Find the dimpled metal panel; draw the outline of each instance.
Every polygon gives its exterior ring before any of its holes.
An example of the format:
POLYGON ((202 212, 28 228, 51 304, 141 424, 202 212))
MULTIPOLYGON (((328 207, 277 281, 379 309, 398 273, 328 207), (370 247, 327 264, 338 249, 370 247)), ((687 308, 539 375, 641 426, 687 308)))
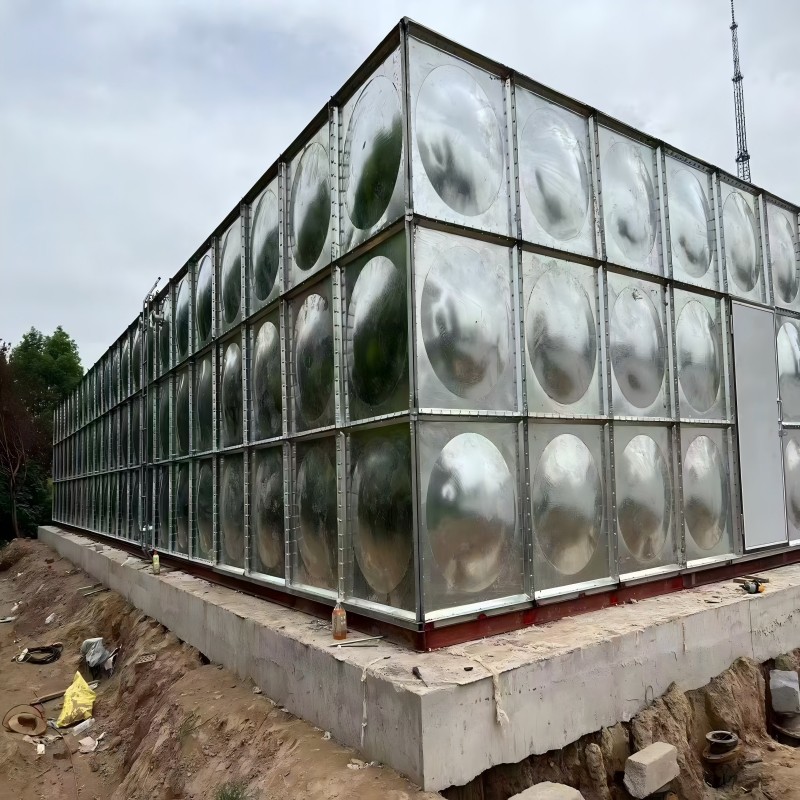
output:
POLYGON ((660 393, 666 369, 666 356, 663 331, 659 315, 648 294, 638 286, 628 286, 620 292, 614 303, 610 324, 611 360, 616 379, 622 393, 631 404, 640 409, 646 409, 654 403, 660 393))
POLYGON ((322 444, 314 444, 305 451, 299 468, 297 480, 297 498, 299 522, 297 544, 303 567, 299 580, 324 589, 333 589, 337 584, 337 487, 336 470, 329 448, 322 444))
POLYGON ((798 298, 798 291, 800 287, 800 276, 798 272, 796 238, 796 224, 791 220, 788 212, 769 204, 768 209, 769 237, 769 249, 775 295, 778 302, 789 305, 795 303, 798 298))
POLYGON ((328 153, 325 147, 317 141, 307 147, 301 157, 294 178, 291 197, 292 246, 296 265, 303 270, 308 270, 315 266, 321 255, 327 238, 331 220, 330 173, 328 153))
POLYGON ((280 253, 279 202, 273 189, 267 189, 260 197, 254 209, 250 237, 250 255, 252 267, 251 285, 254 298, 261 303, 265 302, 273 292, 278 277, 280 253))
POLYGON ((274 449, 259 451, 255 454, 255 475, 252 491, 251 516, 252 534, 255 541, 258 563, 256 567, 259 571, 283 577, 285 569, 283 460, 281 449, 274 449))
POLYGON ((252 396, 253 408, 254 434, 255 439, 264 439, 279 435, 282 430, 282 393, 280 339, 278 328, 272 321, 267 320, 260 327, 254 341, 253 348, 252 396))
POLYGON ((170 448, 169 413, 170 399, 169 387, 168 383, 163 383, 159 386, 158 393, 158 425, 159 447, 159 458, 164 459, 169 458, 170 448))
POLYGON ((230 566, 244 567, 244 495, 243 462, 241 458, 234 457, 225 459, 222 470, 220 489, 220 526, 222 542, 221 556, 224 563, 230 566))
POLYGON ((332 415, 334 385, 333 322, 331 305, 328 299, 318 294, 311 294, 304 301, 297 314, 294 329, 294 371, 296 404, 300 419, 308 429, 332 422, 332 415))
POLYGON ((725 465, 716 444, 708 436, 699 435, 691 442, 683 459, 683 470, 684 512, 687 530, 698 547, 704 551, 712 550, 718 543, 725 532, 727 519, 728 499, 727 478, 725 465))
POLYGON ((169 301, 165 299, 161 310, 162 320, 158 328, 159 355, 161 370, 164 372, 168 370, 170 366, 170 338, 171 316, 171 307, 169 301))
POLYGON ((528 355, 538 382, 550 398, 561 404, 573 404, 586 394, 595 372, 597 360, 597 335, 592 304, 580 283, 566 271, 554 268, 549 270, 539 278, 530 293, 525 314, 525 326, 528 355))
POLYGON ((170 545, 169 514, 169 485, 168 472, 166 468, 162 468, 159 473, 158 478, 158 515, 159 519, 158 534, 158 546, 163 549, 168 549, 170 545))
POLYGON ((178 455, 187 455, 189 450, 190 407, 189 394, 189 375, 187 370, 183 370, 177 377, 176 404, 175 411, 176 451, 178 455))
POLYGON ((491 440, 477 433, 462 433, 453 438, 444 446, 435 462, 429 479, 426 498, 426 523, 431 550, 440 572, 449 588, 470 593, 479 593, 492 585, 501 573, 515 535, 516 515, 516 491, 514 479, 502 454, 491 440))
POLYGON ((784 321, 779 330, 777 337, 778 367, 780 394, 782 407, 783 419, 794 421, 800 419, 800 325, 794 321, 784 321))
POLYGON ((189 540, 189 464, 182 464, 177 469, 177 484, 175 496, 175 508, 176 522, 175 526, 176 540, 175 544, 177 552, 187 553, 189 540))
POLYGON ((633 437, 618 456, 616 462, 617 470, 616 493, 618 526, 625 544, 632 557, 643 566, 658 560, 664 550, 670 530, 672 511, 672 490, 669 469, 659 446, 650 436, 642 434, 633 437))
POLYGON ((176 352, 178 360, 181 360, 188 355, 189 347, 189 332, 190 292, 188 278, 183 277, 178 286, 176 298, 175 330, 176 352))
POLYGON ((544 231, 558 241, 566 242, 575 238, 586 226, 591 198, 591 187, 585 154, 585 147, 559 113, 545 106, 532 112, 524 123, 519 139, 520 181, 526 199, 537 221, 544 231))
POLYGON ((347 363, 351 389, 364 404, 374 408, 386 402, 398 384, 406 369, 408 331, 405 277, 389 258, 379 255, 368 261, 359 274, 351 293, 348 310, 347 363))
POLYGON ((688 169, 678 169, 670 175, 668 191, 670 237, 674 272, 695 278, 701 278, 706 275, 712 262, 713 244, 713 231, 710 227, 711 211, 705 190, 695 174, 688 169))
POLYGON ((213 442, 213 418, 212 387, 213 379, 212 360, 210 354, 201 360, 196 367, 195 378, 195 418, 196 450, 203 451, 211 449, 213 442))
MULTIPOLYGON (((122 392, 121 395, 123 398, 129 396, 130 381, 129 346, 127 336, 121 345, 120 368, 122 392)), ((187 317, 187 329, 188 327, 188 315, 187 317)))
POLYGON ((380 75, 371 79, 363 89, 355 105, 349 125, 345 144, 344 157, 347 168, 345 183, 345 203, 350 220, 355 227, 362 230, 371 228, 381 219, 390 203, 399 176, 402 153, 402 113, 398 92, 390 79, 380 75))
POLYGON ((141 386, 142 349, 140 329, 137 327, 134 331, 133 336, 131 350, 132 380, 134 391, 138 391, 141 386))
POLYGON ((237 341, 231 341, 225 346, 221 383, 221 403, 222 447, 240 444, 242 439, 242 366, 241 349, 237 341))
POLYGON ((207 254, 201 260, 197 268, 195 306, 195 321, 198 345, 206 343, 212 334, 213 324, 212 290, 213 282, 213 269, 211 256, 207 254))
POLYGON ((454 211, 466 217, 476 217, 489 209, 497 197, 503 177, 503 142, 497 117, 490 101, 480 84, 466 69, 447 64, 435 68, 427 75, 417 95, 414 120, 417 145, 424 170, 436 194, 454 211))
MULTIPOLYGON (((676 327, 676 341, 678 377, 686 400, 694 411, 701 415, 706 413, 716 403, 722 380, 722 367, 717 327, 706 308, 697 301, 692 300, 686 303, 679 316, 676 327)), ((682 416, 691 416, 683 408, 682 416)))
POLYGON ((740 291, 749 292, 755 288, 760 276, 760 259, 758 251, 758 240, 754 215, 747 201, 741 193, 734 191, 729 194, 723 205, 723 227, 726 261, 728 272, 740 291))
POLYGON ((388 595, 399 586, 410 567, 413 552, 411 470, 408 447, 402 448, 399 438, 380 437, 368 443, 357 457, 353 473, 350 500, 350 511, 353 522, 353 546, 358 565, 370 587, 379 595, 388 595))
POLYGON ((596 550, 601 532, 603 509, 602 482, 591 452, 581 439, 571 434, 562 434, 555 437, 544 449, 534 476, 532 490, 532 508, 534 536, 547 561, 561 574, 574 575, 582 571, 590 562, 596 550))
POLYGON ((422 340, 427 357, 436 376, 449 391, 461 398, 478 402, 490 393, 508 364, 510 348, 509 336, 510 290, 507 274, 487 263, 477 249, 457 244, 442 252, 426 276, 421 297, 420 320, 422 340))
POLYGON ((220 285, 222 318, 225 325, 232 325, 238 319, 241 303, 241 280, 242 246, 241 219, 237 218, 226 234, 222 246, 220 261, 221 265, 220 285))
POLYGON ((195 521, 197 532, 198 555, 203 558, 210 559, 213 553, 213 467, 211 461, 204 461, 199 464, 197 476, 195 515, 195 521))
POLYGON ((795 437, 787 438, 784 450, 784 465, 787 513, 789 521, 796 529, 800 529, 800 444, 795 437))
MULTIPOLYGON (((616 141, 608 150, 602 164, 603 204, 607 238, 624 258, 636 263, 642 263, 652 252, 655 242, 657 227, 657 207, 654 183, 639 146, 627 141, 616 141)), ((614 253, 609 252, 609 259, 613 260, 614 253)))

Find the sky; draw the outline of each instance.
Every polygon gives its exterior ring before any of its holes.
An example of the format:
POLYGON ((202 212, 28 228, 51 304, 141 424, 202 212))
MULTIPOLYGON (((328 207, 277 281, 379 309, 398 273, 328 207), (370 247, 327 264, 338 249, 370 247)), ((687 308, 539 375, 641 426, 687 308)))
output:
MULTIPOLYGON (((731 78, 730 9, 727 0, 490 0, 359 1, 349 0, 0 0, 0 338, 15 343, 32 325, 48 333, 60 324, 77 340, 84 366, 91 366, 134 318, 155 279, 173 275, 403 15, 410 17, 471 48, 713 164, 735 173, 736 145, 731 78)), ((800 159, 792 154, 800 124, 800 59, 797 55, 800 4, 793 0, 738 0, 737 12, 753 182, 786 199, 800 202, 800 159)))

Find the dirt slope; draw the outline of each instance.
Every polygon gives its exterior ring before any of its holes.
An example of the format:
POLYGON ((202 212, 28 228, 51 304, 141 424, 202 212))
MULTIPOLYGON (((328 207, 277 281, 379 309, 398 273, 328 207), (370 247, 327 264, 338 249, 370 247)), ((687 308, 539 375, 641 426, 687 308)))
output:
MULTIPOLYGON (((214 799, 218 789, 230 781, 245 784, 252 799, 285 797, 300 800, 359 798, 371 800, 420 800, 436 796, 423 793, 389 768, 363 765, 352 751, 322 737, 324 733, 282 711, 230 673, 211 664, 158 623, 137 610, 111 591, 84 598, 78 590, 94 582, 39 542, 16 542, 0 552, 0 618, 9 614, 15 602, 21 602, 16 622, 0 625, 0 716, 11 706, 68 686, 79 666, 79 646, 86 637, 103 636, 106 646, 122 647, 115 675, 99 686, 91 735, 106 734, 97 752, 90 755, 66 752, 78 749, 74 736, 47 747, 46 755, 36 756, 36 747, 17 736, 0 729, 0 798, 27 800, 137 800, 214 799), (45 644, 62 641, 65 653, 55 664, 39 666, 11 661, 23 646, 45 644), (155 662, 137 671, 133 663, 143 653, 156 653, 155 662), (44 620, 53 612, 57 618, 48 626, 44 620)), ((58 716, 60 700, 45 705, 46 717, 58 716)))

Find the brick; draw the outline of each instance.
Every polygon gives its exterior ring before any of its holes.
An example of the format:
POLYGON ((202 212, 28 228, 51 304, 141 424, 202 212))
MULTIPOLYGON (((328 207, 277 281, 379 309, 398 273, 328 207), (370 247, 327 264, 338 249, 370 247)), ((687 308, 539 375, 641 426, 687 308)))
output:
POLYGON ((629 793, 635 798, 645 798, 669 784, 680 773, 677 761, 677 749, 672 745, 662 742, 656 742, 629 757, 626 762, 624 782, 629 793))
POLYGON ((770 688, 773 710, 778 713, 787 714, 800 713, 800 685, 797 672, 793 671, 770 670, 770 688))
POLYGON ((520 793, 514 796, 509 800, 584 800, 582 794, 577 790, 566 785, 549 782, 544 782, 532 786, 520 793))

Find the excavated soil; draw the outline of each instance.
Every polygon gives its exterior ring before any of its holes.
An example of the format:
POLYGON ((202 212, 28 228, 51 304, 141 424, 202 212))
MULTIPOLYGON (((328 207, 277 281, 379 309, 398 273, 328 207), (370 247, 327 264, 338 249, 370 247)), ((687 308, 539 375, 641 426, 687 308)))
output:
MULTIPOLYGON (((115 674, 98 686, 91 736, 104 734, 96 753, 80 754, 75 736, 68 735, 46 747, 45 755, 37 755, 36 746, 0 728, 0 798, 19 800, 200 800, 215 800, 223 786, 233 783, 246 788, 248 800, 284 797, 300 800, 359 798, 373 800, 422 800, 431 797, 388 768, 361 763, 352 751, 325 737, 323 732, 279 709, 270 700, 225 670, 208 663, 202 655, 109 590, 84 598, 80 590, 94 581, 38 542, 18 541, 0 551, 0 618, 9 615, 15 603, 20 603, 16 622, 0 624, 0 717, 12 706, 68 687, 80 665, 80 644, 84 639, 101 635, 107 648, 121 647, 115 674), (59 642, 64 644, 63 656, 53 664, 39 666, 11 661, 23 647, 59 642), (156 654, 150 665, 136 668, 134 662, 143 654, 156 654), (56 617, 49 625, 45 621, 52 612, 56 617)), ((47 718, 57 718, 62 702, 56 699, 43 706, 47 718)))

